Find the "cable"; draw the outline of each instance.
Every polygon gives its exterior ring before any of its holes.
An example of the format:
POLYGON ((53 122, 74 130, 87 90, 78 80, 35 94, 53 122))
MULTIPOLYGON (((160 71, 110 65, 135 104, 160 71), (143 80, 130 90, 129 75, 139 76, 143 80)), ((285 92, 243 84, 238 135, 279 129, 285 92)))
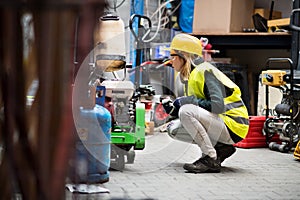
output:
POLYGON ((115 4, 117 4, 117 0, 114 0, 113 4, 114 4, 113 8, 112 5, 111 7, 108 0, 106 0, 107 6, 112 9, 114 9, 115 13, 116 11, 116 9, 120 7, 124 4, 125 0, 121 0, 123 1, 118 5, 115 4))
MULTIPOLYGON (((147 40, 145 40, 145 37, 148 36, 149 32, 150 34, 150 29, 148 30, 142 38, 142 41, 145 42, 149 42, 153 40, 154 40, 154 39, 157 35, 160 29, 161 20, 159 20, 158 23, 158 25, 154 35, 152 36, 153 37, 147 40)), ((161 18, 161 11, 159 8, 159 18, 161 18)))
MULTIPOLYGON (((161 13, 165 13, 166 7, 167 4, 172 2, 176 0, 171 0, 167 1, 160 5, 160 1, 158 0, 159 7, 158 5, 158 7, 153 13, 150 17, 150 18, 152 22, 152 27, 157 27, 155 33, 151 39, 145 40, 146 36, 151 32, 149 31, 147 31, 143 38, 142 37, 143 42, 149 42, 155 39, 155 38, 160 30, 164 28, 170 21, 169 16, 173 15, 180 6, 181 4, 181 2, 167 15, 162 16, 164 15, 161 13), (153 19, 158 12, 158 16, 157 19, 153 20, 153 19), (158 23, 156 26, 153 24, 155 24, 158 23)), ((146 0, 147 16, 149 15, 148 2, 148 0, 146 0)))
MULTIPOLYGON (((171 2, 175 0, 170 0, 168 1, 167 1, 160 5, 152 15, 151 15, 150 19, 152 19, 157 13, 158 11, 158 24, 156 30, 154 34, 150 39, 146 40, 145 41, 146 35, 147 37, 150 32, 150 30, 147 31, 142 39, 143 42, 150 42, 155 39, 155 38, 158 34, 159 30, 161 29, 162 15, 162 10, 164 11, 166 5, 171 2)), ((160 4, 160 0, 158 0, 158 4, 160 4)))
POLYGON ((173 10, 169 15, 173 15, 180 6, 181 5, 181 1, 173 10))
MULTIPOLYGON (((158 0, 158 7, 152 14, 149 19, 151 20, 152 24, 152 27, 156 27, 156 29, 154 34, 150 39, 146 39, 146 38, 150 33, 151 32, 150 28, 148 29, 142 38, 142 41, 148 43, 146 42, 150 42, 155 39, 158 34, 158 32, 166 26, 170 21, 169 16, 174 13, 179 7, 181 3, 178 3, 180 4, 176 6, 169 15, 164 15, 163 17, 163 13, 165 13, 166 6, 167 4, 172 2, 176 0, 169 0, 161 4, 160 5, 160 0, 158 0), (154 16, 155 18, 158 13, 158 16, 156 20, 153 20, 154 16), (153 26, 153 24, 157 24, 156 26, 153 26)), ((145 0, 145 8, 147 16, 149 16, 149 0, 145 0)), ((118 6, 118 7, 123 4, 125 0, 123 0, 118 6)), ((133 12, 133 14, 135 10, 134 9, 135 6, 131 6, 133 12)), ((134 0, 132 0, 130 4, 134 5, 134 0)))
POLYGON ((151 15, 150 19, 152 19, 154 15, 158 12, 159 12, 159 10, 163 9, 167 4, 173 1, 176 1, 174 0, 169 0, 165 2, 159 6, 155 12, 151 15))

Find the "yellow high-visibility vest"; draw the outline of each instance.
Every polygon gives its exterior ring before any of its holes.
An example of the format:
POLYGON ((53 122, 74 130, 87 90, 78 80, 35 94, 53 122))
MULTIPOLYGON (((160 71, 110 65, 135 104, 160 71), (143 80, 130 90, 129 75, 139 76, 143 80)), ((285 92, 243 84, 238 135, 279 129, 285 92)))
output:
POLYGON ((245 138, 248 132, 249 126, 249 118, 247 109, 241 98, 241 92, 238 86, 232 81, 224 74, 218 69, 211 64, 207 62, 203 62, 194 69, 191 73, 188 82, 188 95, 193 95, 197 97, 197 98, 206 99, 204 92, 205 75, 204 77, 205 70, 214 74, 217 79, 225 86, 231 89, 232 91, 231 95, 224 98, 225 111, 219 115, 223 120, 226 125, 230 130, 241 138, 245 138))

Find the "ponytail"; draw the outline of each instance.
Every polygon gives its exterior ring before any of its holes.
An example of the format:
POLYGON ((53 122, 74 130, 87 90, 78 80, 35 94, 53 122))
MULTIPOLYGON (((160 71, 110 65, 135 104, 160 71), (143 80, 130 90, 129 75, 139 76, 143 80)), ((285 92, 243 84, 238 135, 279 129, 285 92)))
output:
POLYGON ((192 69, 193 68, 197 65, 194 63, 194 59, 196 59, 200 56, 194 54, 188 53, 181 51, 175 50, 175 51, 181 58, 185 60, 185 62, 182 68, 181 67, 180 76, 181 80, 186 81, 188 80, 192 69))

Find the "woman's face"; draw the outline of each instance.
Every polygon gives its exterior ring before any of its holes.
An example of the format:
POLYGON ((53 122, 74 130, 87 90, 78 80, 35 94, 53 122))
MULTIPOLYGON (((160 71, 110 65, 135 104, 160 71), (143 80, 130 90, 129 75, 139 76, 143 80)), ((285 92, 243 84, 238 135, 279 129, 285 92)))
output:
POLYGON ((180 72, 181 70, 181 69, 185 63, 185 60, 173 51, 171 51, 171 54, 170 61, 175 71, 180 72))

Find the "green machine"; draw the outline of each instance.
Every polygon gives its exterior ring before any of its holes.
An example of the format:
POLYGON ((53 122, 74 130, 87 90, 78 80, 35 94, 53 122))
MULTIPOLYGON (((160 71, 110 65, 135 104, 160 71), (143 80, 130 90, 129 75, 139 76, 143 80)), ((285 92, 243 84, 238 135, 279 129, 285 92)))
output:
POLYGON ((143 150, 145 146, 145 129, 146 125, 145 120, 145 104, 141 101, 151 98, 155 93, 154 88, 150 85, 143 85, 135 86, 132 81, 126 80, 126 67, 130 66, 123 66, 108 68, 104 71, 94 71, 93 80, 91 80, 92 85, 97 85, 96 94, 96 103, 103 106, 108 109, 112 116, 111 142, 111 156, 110 168, 116 170, 122 171, 127 163, 129 164, 134 163, 135 155, 135 150, 143 150), (121 74, 123 69, 123 75, 121 74), (97 81, 94 81, 96 77, 97 81))
MULTIPOLYGON (((126 163, 133 163, 135 158, 135 150, 143 150, 145 146, 145 106, 140 100, 146 96, 150 96, 155 94, 154 89, 149 85, 142 85, 136 84, 126 79, 127 68, 132 67, 126 65, 126 52, 125 43, 124 24, 120 17, 108 13, 100 18, 98 28, 95 32, 95 44, 97 44, 91 54, 92 59, 92 71, 89 78, 90 82, 89 85, 97 86, 96 93, 96 103, 104 106, 104 107, 110 111, 112 117, 111 144, 111 156, 110 169, 123 170, 126 163)), ((131 71, 138 71, 134 69, 131 71)))
MULTIPOLYGON (((145 146, 145 104, 140 102, 140 101, 143 96, 151 96, 155 94, 155 90, 149 85, 141 85, 135 89, 133 83, 130 81, 106 80, 101 83, 101 86, 104 86, 106 91, 105 98, 105 106, 110 112, 112 116, 111 145, 111 159, 110 168, 117 170, 123 170, 125 166, 125 163, 133 163, 135 158, 135 150, 143 150, 145 146)), ((98 98, 101 95, 97 94, 98 98)))

